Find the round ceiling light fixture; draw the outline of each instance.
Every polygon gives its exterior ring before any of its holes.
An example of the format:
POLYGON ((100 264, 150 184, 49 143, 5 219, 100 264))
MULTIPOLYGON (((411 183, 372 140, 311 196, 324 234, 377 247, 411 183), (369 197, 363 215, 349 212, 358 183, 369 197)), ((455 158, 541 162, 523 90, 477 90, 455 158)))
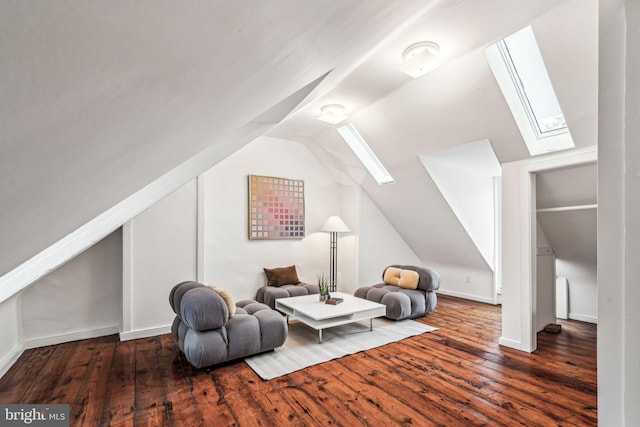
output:
POLYGON ((318 119, 327 123, 334 124, 338 124, 348 119, 349 117, 346 112, 346 108, 340 104, 328 104, 321 107, 321 111, 322 115, 318 119))
POLYGON ((422 54, 426 51, 428 51, 428 54, 435 56, 439 56, 439 51, 440 49, 438 44, 434 42, 428 41, 422 41, 413 44, 409 46, 403 51, 402 55, 404 62, 409 61, 417 56, 422 54))
POLYGON ((441 62, 439 56, 440 49, 437 43, 429 41, 421 41, 408 46, 403 52, 402 57, 404 62, 399 66, 400 70, 412 77, 417 78, 433 70, 441 65, 441 62))

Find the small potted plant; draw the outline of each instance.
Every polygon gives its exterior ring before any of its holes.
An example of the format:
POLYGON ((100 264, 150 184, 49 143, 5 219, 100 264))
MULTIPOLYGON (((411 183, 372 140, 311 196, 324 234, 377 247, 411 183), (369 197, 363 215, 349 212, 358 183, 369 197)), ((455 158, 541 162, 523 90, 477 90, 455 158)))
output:
POLYGON ((327 279, 324 274, 322 274, 317 276, 317 284, 319 291, 319 298, 320 302, 327 302, 325 301, 329 299, 329 284, 327 279))

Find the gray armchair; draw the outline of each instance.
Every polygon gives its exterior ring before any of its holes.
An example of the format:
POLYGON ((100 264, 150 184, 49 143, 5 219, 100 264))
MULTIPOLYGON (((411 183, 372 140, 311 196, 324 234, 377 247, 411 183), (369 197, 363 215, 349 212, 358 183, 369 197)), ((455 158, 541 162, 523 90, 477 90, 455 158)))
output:
POLYGON ((435 292, 440 286, 440 276, 434 269, 409 265, 390 265, 382 272, 383 282, 370 286, 366 286, 356 289, 354 296, 386 305, 386 317, 395 320, 399 320, 424 316, 435 309, 437 304, 437 297, 435 292), (391 268, 398 270, 409 270, 417 273, 417 283, 415 289, 411 289, 394 284, 388 278, 387 270, 391 268))
POLYGON ((171 330, 172 334, 188 361, 194 366, 199 368, 271 350, 284 344, 287 337, 288 327, 284 317, 264 304, 251 300, 245 300, 235 303, 235 313, 230 317, 228 304, 219 293, 208 287, 195 282, 181 282, 170 291, 169 302, 176 315, 171 330))

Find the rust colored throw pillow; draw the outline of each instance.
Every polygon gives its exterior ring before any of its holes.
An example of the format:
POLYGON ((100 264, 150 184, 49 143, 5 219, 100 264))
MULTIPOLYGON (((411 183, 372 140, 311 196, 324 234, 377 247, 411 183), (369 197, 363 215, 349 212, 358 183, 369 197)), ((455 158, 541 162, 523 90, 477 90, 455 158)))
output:
POLYGON ((280 286, 284 285, 291 284, 295 285, 300 283, 296 270, 295 265, 290 265, 292 266, 277 268, 269 269, 265 268, 263 269, 267 278, 267 284, 270 286, 280 286))

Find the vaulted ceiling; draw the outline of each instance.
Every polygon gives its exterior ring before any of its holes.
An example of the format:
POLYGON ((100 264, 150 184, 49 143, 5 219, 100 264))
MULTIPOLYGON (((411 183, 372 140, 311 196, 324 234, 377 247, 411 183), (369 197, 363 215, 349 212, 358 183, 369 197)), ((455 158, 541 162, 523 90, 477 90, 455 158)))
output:
POLYGON ((573 0, 433 0, 352 0, 202 1, 142 0, 123 2, 71 0, 64 2, 4 2, 0 18, 0 277, 203 150, 214 153, 206 160, 212 165, 257 135, 238 136, 238 130, 265 117, 263 113, 328 72, 300 108, 266 134, 303 143, 341 180, 359 182, 421 259, 444 256, 429 240, 458 253, 461 261, 482 267, 482 261, 421 166, 417 156, 465 142, 489 139, 501 163, 528 157, 527 151, 481 51, 488 45, 527 25, 532 24, 577 148, 596 144, 597 102, 597 1, 573 0), (322 104, 339 103, 346 105, 359 129, 396 178, 395 185, 379 187, 366 174, 332 127, 315 120, 322 104), (428 75, 414 81, 396 69, 403 48, 419 40, 433 40, 441 45, 445 65, 428 75), (413 215, 393 209, 399 199, 414 202, 413 215), (428 236, 415 234, 416 229, 430 230, 428 236))

